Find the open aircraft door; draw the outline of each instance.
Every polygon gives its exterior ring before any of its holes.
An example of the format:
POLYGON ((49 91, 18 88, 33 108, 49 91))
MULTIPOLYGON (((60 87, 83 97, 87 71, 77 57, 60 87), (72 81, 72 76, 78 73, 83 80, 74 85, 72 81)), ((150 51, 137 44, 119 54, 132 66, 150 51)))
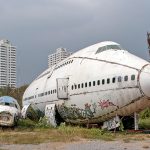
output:
POLYGON ((29 107, 31 104, 27 104, 29 105, 25 105, 22 109, 21 112, 22 118, 24 118, 25 120, 27 113, 27 111, 29 107))
POLYGON ((28 104, 26 105, 22 108, 21 113, 22 118, 25 118, 23 119, 28 118, 32 120, 38 121, 40 118, 41 117, 45 116, 44 115, 44 113, 39 110, 36 106, 31 104, 28 104))
POLYGON ((58 78, 56 79, 57 85, 57 95, 59 99, 68 99, 68 84, 69 78, 58 78))

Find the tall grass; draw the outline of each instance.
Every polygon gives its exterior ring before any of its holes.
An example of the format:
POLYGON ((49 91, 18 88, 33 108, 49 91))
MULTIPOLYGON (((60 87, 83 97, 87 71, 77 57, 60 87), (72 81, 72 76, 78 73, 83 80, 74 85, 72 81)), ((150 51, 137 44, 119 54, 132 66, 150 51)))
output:
POLYGON ((6 131, 1 133, 0 138, 0 143, 11 144, 25 144, 32 143, 30 144, 48 142, 53 141, 70 142, 74 141, 78 141, 81 139, 97 139, 108 140, 112 140, 114 139, 114 135, 112 133, 108 132, 104 132, 104 131, 97 128, 95 128, 89 129, 77 126, 76 127, 72 126, 66 126, 65 124, 61 124, 59 127, 55 128, 51 127, 52 126, 47 126, 46 120, 44 119, 42 119, 38 122, 34 122, 28 119, 26 120, 20 120, 18 124, 18 127, 11 131, 6 130, 6 131))
POLYGON ((67 137, 71 137, 70 136, 75 138, 77 137, 89 139, 98 139, 109 140, 113 140, 114 136, 112 133, 108 132, 105 131, 98 128, 93 128, 89 129, 77 126, 77 127, 70 126, 66 126, 63 124, 61 124, 58 128, 58 130, 59 132, 67 137))
POLYGON ((147 108, 141 112, 140 113, 139 126, 140 128, 145 129, 150 129, 150 107, 147 108))

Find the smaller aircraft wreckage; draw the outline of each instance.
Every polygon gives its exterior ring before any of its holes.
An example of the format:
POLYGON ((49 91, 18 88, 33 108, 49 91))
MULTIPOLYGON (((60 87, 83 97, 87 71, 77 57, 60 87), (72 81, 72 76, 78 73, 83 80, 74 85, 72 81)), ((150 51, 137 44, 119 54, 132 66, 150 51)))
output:
POLYGON ((0 126, 12 126, 16 125, 18 120, 20 116, 20 107, 18 103, 14 98, 7 96, 2 96, 4 97, 0 97, 0 126))

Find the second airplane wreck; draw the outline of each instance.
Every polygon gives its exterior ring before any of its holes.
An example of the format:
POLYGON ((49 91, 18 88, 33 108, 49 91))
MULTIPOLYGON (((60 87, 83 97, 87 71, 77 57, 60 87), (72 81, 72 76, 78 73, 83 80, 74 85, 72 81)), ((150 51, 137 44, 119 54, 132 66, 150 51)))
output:
POLYGON ((1 97, 0 98, 0 126, 11 126, 9 127, 16 125, 20 117, 20 107, 18 103, 14 98, 7 96, 3 96, 1 97))
POLYGON ((109 41, 105 41, 91 46, 81 50, 75 53, 61 62, 45 71, 35 79, 27 89, 24 94, 23 99, 23 106, 24 118, 26 115, 26 111, 28 106, 32 106, 33 109, 46 115, 49 119, 50 123, 54 125, 54 126, 58 125, 63 121, 68 123, 79 124, 90 124, 94 123, 112 130, 115 127, 120 127, 121 119, 125 127, 131 118, 130 116, 135 112, 139 112, 149 106, 150 106, 150 63, 132 54, 125 50, 117 43, 109 41))

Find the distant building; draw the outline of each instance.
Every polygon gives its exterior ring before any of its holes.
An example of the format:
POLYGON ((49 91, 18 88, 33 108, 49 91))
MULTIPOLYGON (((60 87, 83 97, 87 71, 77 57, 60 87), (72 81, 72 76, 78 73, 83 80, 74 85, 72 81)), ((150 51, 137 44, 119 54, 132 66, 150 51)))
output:
POLYGON ((16 87, 16 47, 11 44, 10 41, 3 39, 1 40, 0 41, 0 88, 9 86, 10 87, 16 87))
POLYGON ((56 53, 50 54, 48 57, 48 67, 50 67, 56 64, 66 58, 72 54, 71 52, 67 52, 67 50, 63 48, 58 48, 57 50, 56 48, 56 53))

